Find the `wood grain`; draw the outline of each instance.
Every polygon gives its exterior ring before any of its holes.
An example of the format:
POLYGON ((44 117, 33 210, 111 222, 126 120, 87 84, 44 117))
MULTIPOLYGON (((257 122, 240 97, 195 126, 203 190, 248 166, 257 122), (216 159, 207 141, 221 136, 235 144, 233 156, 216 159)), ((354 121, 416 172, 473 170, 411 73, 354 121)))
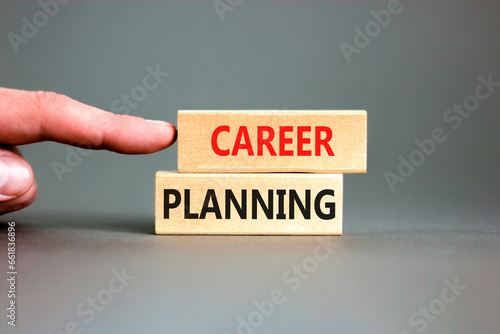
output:
POLYGON ((290 173, 252 174, 180 173, 159 171, 156 175, 156 217, 155 230, 157 234, 241 234, 264 235, 342 235, 342 216, 343 176, 336 174, 310 174, 290 173))

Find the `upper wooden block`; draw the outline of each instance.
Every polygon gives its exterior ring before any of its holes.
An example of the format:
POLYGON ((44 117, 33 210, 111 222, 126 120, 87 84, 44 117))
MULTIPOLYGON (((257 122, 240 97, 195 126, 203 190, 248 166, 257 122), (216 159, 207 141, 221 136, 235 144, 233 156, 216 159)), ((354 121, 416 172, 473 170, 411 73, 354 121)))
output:
POLYGON ((295 110, 234 110, 183 110, 178 112, 178 171, 186 173, 243 173, 266 172, 303 172, 344 174, 345 173, 365 173, 367 156, 367 112, 359 110, 295 110))

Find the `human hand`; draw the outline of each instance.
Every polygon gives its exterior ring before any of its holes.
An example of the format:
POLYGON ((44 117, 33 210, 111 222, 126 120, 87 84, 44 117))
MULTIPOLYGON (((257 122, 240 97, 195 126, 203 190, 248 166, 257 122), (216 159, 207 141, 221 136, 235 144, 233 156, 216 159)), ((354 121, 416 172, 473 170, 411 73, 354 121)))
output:
POLYGON ((169 147, 176 139, 176 127, 166 122, 146 120, 135 116, 113 114, 81 103, 63 95, 49 92, 35 92, 0 88, 0 215, 19 210, 31 204, 36 198, 38 189, 31 166, 21 155, 15 145, 20 145, 48 140, 93 149, 103 149, 126 154, 146 154, 156 152, 169 147))

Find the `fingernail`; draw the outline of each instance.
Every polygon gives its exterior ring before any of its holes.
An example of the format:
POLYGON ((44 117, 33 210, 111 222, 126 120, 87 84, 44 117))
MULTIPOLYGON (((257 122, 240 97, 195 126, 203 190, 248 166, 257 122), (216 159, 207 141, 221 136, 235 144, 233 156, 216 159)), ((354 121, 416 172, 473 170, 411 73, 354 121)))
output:
POLYGON ((17 197, 21 195, 25 192, 32 182, 32 176, 31 169, 28 165, 18 158, 10 157, 0 157, 0 201, 6 201, 17 197))
POLYGON ((146 121, 162 126, 166 127, 167 126, 173 126, 173 125, 167 122, 158 120, 152 120, 146 119, 146 121))

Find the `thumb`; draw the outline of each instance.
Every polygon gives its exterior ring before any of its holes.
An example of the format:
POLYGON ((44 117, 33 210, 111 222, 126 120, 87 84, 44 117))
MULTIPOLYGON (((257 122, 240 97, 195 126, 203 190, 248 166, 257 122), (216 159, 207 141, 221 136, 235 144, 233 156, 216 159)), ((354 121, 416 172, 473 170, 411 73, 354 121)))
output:
POLYGON ((32 169, 28 162, 22 157, 17 149, 13 147, 8 149, 4 148, 0 148, 0 214, 15 211, 25 207, 33 202, 37 193, 37 188, 32 169))

